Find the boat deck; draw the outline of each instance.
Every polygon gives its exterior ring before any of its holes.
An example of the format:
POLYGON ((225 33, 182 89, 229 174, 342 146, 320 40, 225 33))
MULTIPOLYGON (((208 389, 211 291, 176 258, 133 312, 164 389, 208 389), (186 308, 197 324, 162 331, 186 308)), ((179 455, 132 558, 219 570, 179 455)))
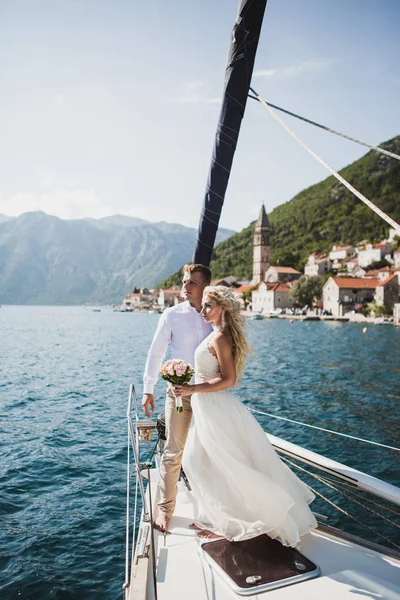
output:
MULTIPOLYGON (((253 593, 250 597, 256 599, 261 598, 271 600, 321 600, 367 599, 399 600, 400 596, 400 561, 396 559, 323 531, 318 530, 302 538, 301 553, 319 566, 321 573, 319 577, 259 593, 253 593)), ((233 600, 241 597, 208 560, 200 544, 211 543, 200 539, 195 532, 187 528, 194 518, 194 507, 189 493, 180 481, 176 510, 170 524, 170 535, 165 536, 155 531, 155 551, 157 567, 157 586, 158 600, 233 600)), ((138 586, 142 589, 147 589, 146 596, 135 595, 131 594, 131 600, 151 600, 154 596, 151 567, 149 567, 147 585, 138 586)), ((152 472, 152 497, 156 506, 157 500, 157 470, 152 472)))

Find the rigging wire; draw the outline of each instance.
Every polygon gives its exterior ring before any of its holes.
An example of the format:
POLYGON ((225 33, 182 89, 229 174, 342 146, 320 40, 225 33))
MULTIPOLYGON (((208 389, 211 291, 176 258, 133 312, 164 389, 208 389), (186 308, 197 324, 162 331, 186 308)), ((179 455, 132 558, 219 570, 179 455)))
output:
MULTIPOLYGON (((261 96, 257 95, 259 102, 264 105, 269 112, 286 130, 293 137, 321 164, 339 181, 350 191, 384 220, 396 230, 400 230, 400 224, 395 221, 380 209, 355 188, 336 171, 331 167, 309 147, 306 143, 301 140, 275 112, 261 96)), ((256 93, 251 87, 252 93, 256 93)))
MULTIPOLYGON (((346 134, 341 133, 333 129, 323 125, 285 109, 264 100, 265 104, 274 109, 294 117, 298 119, 320 128, 334 134, 364 146, 370 149, 375 151, 386 155, 397 160, 400 160, 400 156, 394 153, 377 146, 363 142, 346 134)), ((248 97, 259 102, 260 102, 258 95, 254 96, 249 93, 248 97)), ((250 87, 249 89, 256 94, 256 92, 250 87)))
MULTIPOLYGON (((369 503, 377 507, 395 515, 396 517, 400 517, 400 510, 387 505, 382 504, 375 501, 370 498, 371 492, 366 491, 361 489, 356 485, 340 479, 340 487, 345 491, 351 494, 355 494, 365 502, 369 503)), ((323 477, 324 481, 327 481, 333 483, 337 483, 338 477, 324 475, 323 477)), ((299 457, 297 460, 301 460, 299 457)))
POLYGON ((284 417, 279 416, 269 413, 257 410, 252 408, 247 408, 252 412, 282 420, 315 429, 336 435, 348 438, 381 447, 399 452, 400 452, 400 448, 395 447, 377 442, 342 433, 331 430, 291 419, 284 417))
MULTIPOLYGON (((383 535, 359 519, 342 508, 312 487, 308 486, 312 491, 313 493, 317 495, 340 512, 351 519, 355 521, 364 528, 369 530, 375 535, 388 542, 396 548, 400 550, 400 546, 399 546, 389 538, 383 535)), ((292 466, 292 467, 304 472, 315 479, 321 483, 324 483, 336 491, 340 493, 340 490, 328 484, 321 479, 321 477, 302 467, 291 461, 285 457, 281 457, 284 461, 292 466)), ((381 517, 383 516, 378 514, 380 513, 375 513, 381 517)))
POLYGON ((369 512, 381 518, 385 521, 389 523, 398 529, 400 529, 400 525, 391 519, 387 517, 373 509, 369 507, 364 503, 358 502, 360 501, 353 497, 356 495, 354 491, 349 493, 344 492, 342 488, 338 488, 335 484, 334 486, 332 480, 329 484, 329 479, 323 478, 325 477, 320 477, 320 481, 344 497, 361 506, 364 510, 369 512))

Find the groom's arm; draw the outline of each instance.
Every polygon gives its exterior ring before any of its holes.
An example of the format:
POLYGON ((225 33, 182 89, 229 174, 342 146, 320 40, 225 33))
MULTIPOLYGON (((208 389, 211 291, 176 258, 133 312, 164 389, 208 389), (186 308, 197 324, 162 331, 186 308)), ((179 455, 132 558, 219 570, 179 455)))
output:
POLYGON ((147 356, 143 379, 144 385, 144 392, 142 401, 142 405, 147 416, 151 418, 150 406, 153 413, 155 409, 154 398, 154 388, 157 381, 163 359, 171 339, 171 330, 168 321, 168 313, 166 310, 161 316, 149 350, 147 356))

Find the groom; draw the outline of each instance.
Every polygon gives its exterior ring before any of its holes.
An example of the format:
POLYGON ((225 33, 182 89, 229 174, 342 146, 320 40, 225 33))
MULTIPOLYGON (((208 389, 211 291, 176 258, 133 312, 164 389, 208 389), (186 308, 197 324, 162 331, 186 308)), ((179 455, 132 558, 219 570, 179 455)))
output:
MULTIPOLYGON (((194 350, 212 331, 211 325, 206 323, 200 313, 204 288, 211 283, 211 270, 202 264, 188 264, 183 267, 183 279, 182 294, 185 301, 164 311, 160 318, 152 343, 148 352, 144 375, 144 391, 142 405, 147 416, 151 419, 151 411, 155 411, 155 405, 153 392, 164 356, 169 345, 172 358, 181 359, 194 366, 194 350)), ((178 481, 180 473, 183 450, 187 437, 192 414, 190 396, 182 396, 183 412, 176 412, 175 397, 171 388, 168 388, 165 407, 166 439, 160 467, 160 499, 158 503, 158 514, 154 523, 155 527, 162 532, 166 532, 175 507, 178 481)))

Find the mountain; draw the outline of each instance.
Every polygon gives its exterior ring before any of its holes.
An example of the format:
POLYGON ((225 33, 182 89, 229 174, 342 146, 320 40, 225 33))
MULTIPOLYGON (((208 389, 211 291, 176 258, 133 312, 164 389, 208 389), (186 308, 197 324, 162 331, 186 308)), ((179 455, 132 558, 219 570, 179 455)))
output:
POLYGON ((10 220, 14 218, 15 217, 4 215, 5 214, 0 214, 0 223, 2 223, 10 220))
MULTIPOLYGON (((273 230, 271 264, 294 267, 302 269, 309 254, 316 251, 330 252, 332 245, 355 244, 364 240, 376 242, 387 237, 390 226, 335 179, 332 175, 321 182, 302 191, 291 200, 275 208, 268 216, 270 224, 273 230)), ((341 175, 382 210, 396 221, 400 223, 400 161, 372 151, 340 171, 341 175)), ((215 278, 234 274, 238 279, 252 278, 253 237, 255 221, 246 228, 215 247, 210 267, 215 278)), ((400 155, 400 135, 382 144, 381 147, 396 154, 400 155)), ((179 271, 158 285, 169 286, 179 282, 181 275, 179 271)))
MULTIPOLYGON (((16 217, 0 220, 0 304, 64 304, 101 303, 120 303, 124 295, 136 287, 154 287, 158 282, 191 258, 195 244, 197 231, 179 224, 153 223, 131 217, 120 215, 98 219, 65 220, 39 212, 29 212, 16 217)), ((234 232, 223 228, 219 233, 220 240, 224 240, 234 232)))

